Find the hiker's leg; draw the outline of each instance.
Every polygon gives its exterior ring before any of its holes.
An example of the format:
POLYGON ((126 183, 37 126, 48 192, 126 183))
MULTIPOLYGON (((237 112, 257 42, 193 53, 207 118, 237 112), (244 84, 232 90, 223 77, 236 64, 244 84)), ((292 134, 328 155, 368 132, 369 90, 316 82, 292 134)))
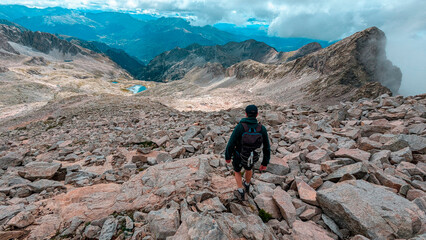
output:
POLYGON ((246 170, 245 173, 245 179, 246 183, 250 183, 252 176, 252 170, 246 170))
POLYGON ((240 189, 244 188, 243 187, 242 182, 242 176, 241 172, 237 172, 235 171, 234 173, 235 179, 237 183, 237 187, 240 189))

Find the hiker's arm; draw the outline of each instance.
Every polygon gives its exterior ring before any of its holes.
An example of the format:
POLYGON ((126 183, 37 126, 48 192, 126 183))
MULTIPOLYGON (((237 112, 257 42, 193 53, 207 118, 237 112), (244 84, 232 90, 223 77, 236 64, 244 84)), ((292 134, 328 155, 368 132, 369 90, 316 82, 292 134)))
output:
POLYGON ((270 145, 268 135, 265 127, 263 126, 262 127, 263 148, 263 160, 261 164, 261 165, 266 166, 269 164, 270 158, 270 145))
POLYGON ((235 149, 236 143, 237 138, 239 130, 239 123, 234 129, 232 134, 228 142, 225 153, 225 160, 231 160, 232 157, 235 149))

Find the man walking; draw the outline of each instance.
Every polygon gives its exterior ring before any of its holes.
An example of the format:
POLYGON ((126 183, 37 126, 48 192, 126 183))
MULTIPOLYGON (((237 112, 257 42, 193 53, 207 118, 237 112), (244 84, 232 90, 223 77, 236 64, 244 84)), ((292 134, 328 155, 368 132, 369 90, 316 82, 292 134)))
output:
POLYGON ((253 173, 252 169, 255 163, 259 160, 261 146, 263 150, 263 159, 259 171, 265 171, 270 159, 270 145, 266 128, 259 123, 256 118, 258 115, 258 108, 254 105, 250 105, 245 108, 246 118, 243 118, 235 128, 226 147, 225 158, 227 163, 231 163, 231 158, 238 189, 233 194, 240 200, 245 200, 245 192, 249 193, 251 177, 253 173), (246 169, 244 183, 242 180, 242 176, 241 171, 244 166, 245 171, 246 169))

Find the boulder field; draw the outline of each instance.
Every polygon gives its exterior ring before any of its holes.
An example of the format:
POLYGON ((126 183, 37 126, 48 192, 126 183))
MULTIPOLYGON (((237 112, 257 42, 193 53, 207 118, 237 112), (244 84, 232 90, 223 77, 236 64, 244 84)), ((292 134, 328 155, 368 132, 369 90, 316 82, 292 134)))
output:
POLYGON ((236 185, 231 167, 226 164, 223 154, 232 130, 244 115, 243 109, 233 109, 210 112, 193 111, 181 112, 143 97, 78 96, 52 103, 27 116, 23 116, 1 124, 0 136, 0 239, 259 239, 336 239, 425 239, 426 235, 426 137, 426 94, 412 97, 382 95, 375 99, 361 99, 355 102, 345 102, 323 109, 294 105, 260 105, 259 121, 267 128, 271 144, 271 161, 265 173, 255 172, 247 201, 237 202, 233 195, 236 185))

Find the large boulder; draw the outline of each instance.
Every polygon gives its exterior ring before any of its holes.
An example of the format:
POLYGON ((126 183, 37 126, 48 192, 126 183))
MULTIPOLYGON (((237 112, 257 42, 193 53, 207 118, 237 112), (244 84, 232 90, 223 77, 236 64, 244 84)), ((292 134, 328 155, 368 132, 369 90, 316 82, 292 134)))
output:
POLYGON ((62 165, 59 163, 51 162, 53 163, 43 162, 31 162, 26 165, 25 166, 23 170, 18 172, 20 176, 27 179, 32 181, 38 179, 48 179, 52 178, 55 174, 61 167, 62 165))
POLYGON ((406 238, 412 237, 418 233, 423 225, 426 224, 425 213, 420 210, 417 205, 398 195, 384 188, 362 180, 351 180, 336 184, 328 189, 320 190, 317 195, 318 202, 325 213, 343 228, 348 228, 353 234, 361 234, 372 239, 406 238))

